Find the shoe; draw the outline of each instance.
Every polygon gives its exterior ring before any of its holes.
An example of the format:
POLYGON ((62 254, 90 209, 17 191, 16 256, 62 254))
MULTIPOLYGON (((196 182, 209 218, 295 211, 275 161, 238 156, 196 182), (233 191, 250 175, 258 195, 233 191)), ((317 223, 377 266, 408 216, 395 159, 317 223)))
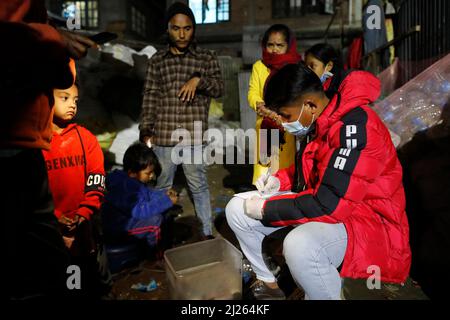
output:
POLYGON ((105 294, 100 297, 100 300, 110 301, 113 300, 117 300, 118 298, 118 297, 111 289, 110 292, 109 292, 105 294))
POLYGON ((164 259, 160 259, 158 260, 154 263, 153 268, 157 271, 165 271, 165 263, 164 259))
POLYGON ((251 289, 254 297, 258 300, 286 300, 286 297, 283 291, 279 288, 273 289, 267 286, 264 282, 260 280, 257 280, 252 284, 251 289))
POLYGON ((166 211, 166 215, 167 217, 171 217, 175 218, 180 217, 183 213, 183 208, 181 205, 175 204, 171 207, 171 208, 166 211))
POLYGON ((208 236, 203 235, 200 237, 200 241, 203 241, 215 239, 216 238, 212 235, 206 235, 208 236))
POLYGON ((263 258, 266 265, 271 272, 277 278, 281 270, 281 267, 276 264, 272 257, 268 256, 264 253, 263 254, 263 258))
POLYGON ((342 287, 340 294, 341 301, 342 300, 347 300, 344 294, 344 290, 342 287))

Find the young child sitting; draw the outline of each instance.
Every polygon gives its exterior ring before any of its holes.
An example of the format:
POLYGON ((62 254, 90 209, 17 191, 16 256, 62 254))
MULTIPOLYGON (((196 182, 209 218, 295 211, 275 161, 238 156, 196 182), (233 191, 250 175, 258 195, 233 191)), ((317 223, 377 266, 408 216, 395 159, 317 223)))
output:
POLYGON ((115 170, 107 176, 106 183, 108 192, 105 197, 105 201, 102 208, 102 217, 104 234, 108 239, 123 240, 131 236, 140 239, 145 239, 149 247, 156 247, 159 242, 161 235, 161 226, 165 218, 163 214, 177 202, 178 197, 175 191, 171 190, 167 192, 151 189, 146 185, 152 180, 157 178, 161 171, 161 166, 154 152, 143 143, 135 143, 126 150, 123 160, 123 170, 115 170))

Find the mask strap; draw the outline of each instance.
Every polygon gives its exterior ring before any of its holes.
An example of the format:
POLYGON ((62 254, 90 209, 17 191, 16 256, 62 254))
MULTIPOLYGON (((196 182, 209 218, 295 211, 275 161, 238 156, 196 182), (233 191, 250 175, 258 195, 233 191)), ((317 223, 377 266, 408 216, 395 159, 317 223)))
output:
POLYGON ((311 127, 314 121, 314 119, 315 115, 313 113, 312 118, 310 125, 307 127, 310 128, 311 127))
POLYGON ((298 118, 296 121, 298 122, 301 117, 302 113, 304 109, 304 104, 302 104, 302 109, 298 118))

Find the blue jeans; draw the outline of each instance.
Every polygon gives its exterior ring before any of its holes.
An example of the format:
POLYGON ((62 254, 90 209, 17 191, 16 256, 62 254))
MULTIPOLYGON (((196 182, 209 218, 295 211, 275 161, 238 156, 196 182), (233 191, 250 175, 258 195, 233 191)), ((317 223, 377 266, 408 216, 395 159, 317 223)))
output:
MULTIPOLYGON (((294 227, 285 238, 283 244, 283 254, 292 276, 298 285, 304 289, 307 299, 320 300, 340 300, 342 282, 337 269, 343 261, 347 246, 347 233, 344 224, 331 224, 315 222, 311 222, 294 227)), ((267 282, 276 282, 275 278, 265 263, 262 254, 262 242, 265 236, 274 232, 281 227, 266 227, 259 221, 246 216, 244 212, 244 200, 234 196, 227 205, 226 210, 227 221, 239 241, 242 251, 250 262, 258 279, 267 282)))
MULTIPOLYGON (((202 231, 205 236, 212 234, 212 216, 211 211, 210 196, 207 179, 205 163, 195 164, 192 160, 191 164, 187 161, 181 162, 188 186, 192 194, 196 213, 202 224, 202 231)), ((153 149, 159 160, 162 170, 160 175, 157 180, 156 189, 162 190, 166 190, 172 187, 174 178, 178 164, 174 163, 172 160, 172 153, 173 147, 154 146, 153 149)), ((188 146, 181 149, 186 152, 194 153, 194 147, 188 146)), ((204 149, 199 146, 195 150, 200 152, 204 149)))

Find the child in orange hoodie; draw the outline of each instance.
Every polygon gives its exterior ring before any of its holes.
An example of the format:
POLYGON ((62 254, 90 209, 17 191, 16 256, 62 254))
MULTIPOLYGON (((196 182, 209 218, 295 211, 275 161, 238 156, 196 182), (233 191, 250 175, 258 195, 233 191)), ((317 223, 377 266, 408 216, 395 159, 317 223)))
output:
POLYGON ((97 261, 99 254, 103 254, 102 248, 99 244, 96 229, 99 225, 96 221, 99 216, 99 210, 105 193, 105 177, 103 152, 95 136, 88 130, 72 121, 77 112, 78 102, 78 88, 76 84, 69 88, 62 90, 54 89, 54 105, 53 134, 50 151, 43 151, 49 179, 49 185, 53 196, 55 208, 55 214, 60 224, 64 240, 72 256, 72 263, 80 265, 83 273, 83 267, 88 269, 85 273, 89 275, 85 280, 90 282, 86 284, 89 288, 97 279, 92 267, 97 261))

